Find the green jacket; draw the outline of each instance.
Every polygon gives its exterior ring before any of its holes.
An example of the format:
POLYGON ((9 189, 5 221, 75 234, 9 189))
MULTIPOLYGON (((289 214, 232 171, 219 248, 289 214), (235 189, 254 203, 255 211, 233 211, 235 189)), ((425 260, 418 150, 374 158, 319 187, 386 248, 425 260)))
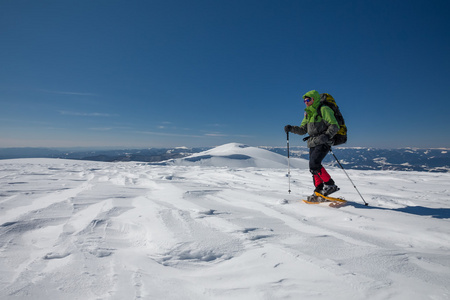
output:
POLYGON ((330 107, 323 105, 321 108, 321 118, 318 114, 317 109, 320 104, 320 95, 317 91, 313 90, 306 93, 302 98, 309 97, 314 98, 314 103, 310 106, 305 108, 305 114, 300 126, 293 126, 292 132, 296 134, 303 135, 307 133, 310 137, 307 142, 307 146, 310 148, 323 144, 332 145, 332 137, 339 131, 340 127, 334 115, 333 111, 330 107))

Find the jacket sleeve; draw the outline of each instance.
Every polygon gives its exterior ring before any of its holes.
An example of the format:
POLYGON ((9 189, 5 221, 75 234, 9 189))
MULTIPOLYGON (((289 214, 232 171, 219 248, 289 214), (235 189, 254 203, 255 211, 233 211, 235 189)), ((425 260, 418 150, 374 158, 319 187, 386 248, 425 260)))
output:
POLYGON ((325 133, 330 139, 334 137, 335 134, 339 131, 340 127, 334 115, 334 113, 332 109, 327 106, 323 106, 321 109, 322 117, 324 122, 327 126, 327 131, 326 129, 325 133))
POLYGON ((307 129, 306 125, 302 126, 294 126, 293 125, 292 130, 291 132, 295 133, 293 134, 303 135, 307 133, 307 129))

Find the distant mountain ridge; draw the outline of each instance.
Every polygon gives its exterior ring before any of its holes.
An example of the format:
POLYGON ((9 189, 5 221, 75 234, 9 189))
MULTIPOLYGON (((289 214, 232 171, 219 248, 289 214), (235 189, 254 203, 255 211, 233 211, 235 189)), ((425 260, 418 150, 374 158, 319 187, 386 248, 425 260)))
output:
POLYGON ((99 150, 63 150, 44 148, 0 148, 0 159, 29 158, 55 158, 111 162, 126 161, 132 161, 155 162, 184 157, 203 151, 210 149, 210 147, 189 148, 183 147, 176 147, 172 148, 160 148, 138 149, 99 150))
MULTIPOLYGON (((363 148, 350 148, 340 147, 333 150, 336 155, 345 168, 361 170, 384 170, 407 171, 444 172, 450 172, 450 149, 417 149, 413 148, 391 149, 363 148)), ((63 150, 44 148, 0 148, 0 159, 27 158, 55 158, 100 161, 112 162, 125 161, 159 162, 174 159, 184 158, 198 153, 212 149, 212 147, 201 147, 193 148, 179 147, 169 148, 133 149, 111 150, 63 150)), ((309 153, 307 147, 290 147, 290 157, 308 159, 309 153)), ((286 147, 259 147, 282 155, 287 157, 287 151, 286 147)), ((324 161, 324 164, 338 166, 332 155, 328 155, 324 161)))
MULTIPOLYGON (((332 149, 336 156, 344 167, 344 168, 362 170, 383 170, 406 171, 446 172, 450 172, 450 149, 418 149, 412 148, 390 149, 366 148, 339 148, 332 149)), ((291 147, 289 156, 309 159, 309 150, 305 147, 291 147)), ((286 148, 278 147, 267 147, 265 148, 280 154, 287 155, 286 148)), ((324 164, 339 166, 332 155, 328 155, 324 160, 324 164)))

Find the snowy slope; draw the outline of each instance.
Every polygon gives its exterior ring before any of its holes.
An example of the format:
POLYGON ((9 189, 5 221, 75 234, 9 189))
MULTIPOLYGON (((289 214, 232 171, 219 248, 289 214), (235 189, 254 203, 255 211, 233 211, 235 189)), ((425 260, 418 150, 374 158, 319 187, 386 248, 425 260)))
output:
POLYGON ((138 163, 109 163, 48 159, 0 160, 0 299, 368 299, 449 299, 450 258, 450 173, 435 173, 351 170, 347 171, 371 206, 363 206, 358 195, 340 169, 329 169, 342 190, 338 193, 349 200, 349 205, 338 208, 304 204, 298 200, 312 191, 311 176, 305 165, 292 170, 292 195, 287 193, 288 185, 285 165, 280 157, 232 143, 198 155, 211 157, 190 161, 195 165, 187 166, 180 160, 164 166, 138 163), (225 167, 232 161, 234 167, 225 167))
MULTIPOLYGON (((225 167, 236 168, 249 167, 272 168, 283 168, 287 169, 288 165, 288 161, 287 157, 266 150, 237 143, 230 143, 199 153, 183 158, 168 161, 164 163, 169 165, 188 166, 206 166, 225 167)), ((306 160, 298 158, 291 158, 289 163, 292 167, 306 169, 308 168, 308 163, 306 160)))

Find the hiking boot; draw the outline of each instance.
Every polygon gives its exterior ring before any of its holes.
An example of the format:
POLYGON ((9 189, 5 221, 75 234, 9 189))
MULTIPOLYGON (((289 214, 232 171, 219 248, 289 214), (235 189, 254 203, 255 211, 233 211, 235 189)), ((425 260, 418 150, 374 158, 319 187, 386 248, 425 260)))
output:
POLYGON ((314 191, 320 193, 322 192, 324 185, 325 184, 321 183, 317 186, 316 187, 314 191))
POLYGON ((339 187, 334 184, 330 185, 325 184, 323 189, 321 193, 322 195, 327 196, 337 191, 339 191, 339 187))

